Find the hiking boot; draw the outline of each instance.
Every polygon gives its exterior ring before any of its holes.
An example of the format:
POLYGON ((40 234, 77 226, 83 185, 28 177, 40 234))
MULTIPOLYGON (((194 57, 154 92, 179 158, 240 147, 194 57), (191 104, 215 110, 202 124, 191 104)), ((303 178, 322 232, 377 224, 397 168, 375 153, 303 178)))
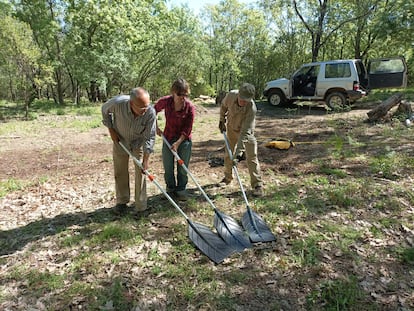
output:
POLYGON ((184 202, 188 200, 188 195, 186 191, 177 191, 176 193, 176 197, 178 201, 184 202))
POLYGON ((134 202, 133 204, 129 205, 127 209, 128 209, 128 212, 133 218, 138 219, 142 217, 146 217, 150 214, 149 207, 148 205, 138 207, 134 202))
POLYGON ((254 197, 259 197, 263 196, 264 192, 263 194, 263 187, 261 186, 256 186, 253 191, 252 193, 254 197))
POLYGON ((119 216, 127 214, 128 208, 127 204, 123 203, 124 204, 118 203, 111 210, 113 214, 119 216))
POLYGON ((230 184, 231 182, 231 180, 226 178, 225 176, 218 184, 219 187, 223 187, 230 184))
POLYGON ((150 214, 151 213, 149 209, 145 209, 147 210, 139 211, 135 210, 131 215, 133 218, 137 220, 145 217, 148 217, 150 214))

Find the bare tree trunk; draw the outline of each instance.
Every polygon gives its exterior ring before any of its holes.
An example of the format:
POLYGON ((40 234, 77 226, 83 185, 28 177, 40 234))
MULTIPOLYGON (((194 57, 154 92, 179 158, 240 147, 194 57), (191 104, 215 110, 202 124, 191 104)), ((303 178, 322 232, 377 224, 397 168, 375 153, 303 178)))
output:
POLYGON ((16 100, 16 96, 13 88, 13 84, 12 79, 10 74, 9 77, 9 83, 10 97, 12 101, 15 101, 16 100))
POLYGON ((94 81, 90 81, 90 89, 88 93, 89 93, 89 101, 92 102, 96 102, 97 100, 97 88, 96 81, 92 80, 94 81))
MULTIPOLYGON (((64 101, 63 78, 63 70, 62 65, 64 62, 62 58, 62 54, 60 44, 59 38, 55 32, 54 36, 54 40, 56 45, 56 52, 57 60, 59 61, 59 65, 56 67, 55 72, 56 81, 57 98, 58 104, 62 106, 64 105, 64 101)), ((55 21, 56 19, 53 4, 54 6, 54 1, 48 0, 48 4, 51 17, 51 19, 55 21)))

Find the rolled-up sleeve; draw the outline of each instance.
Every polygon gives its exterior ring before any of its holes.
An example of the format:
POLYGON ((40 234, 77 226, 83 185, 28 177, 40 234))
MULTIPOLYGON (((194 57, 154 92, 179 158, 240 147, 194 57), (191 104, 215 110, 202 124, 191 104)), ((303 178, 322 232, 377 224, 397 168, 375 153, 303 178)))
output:
POLYGON ((185 124, 184 122, 182 130, 180 134, 181 135, 182 135, 188 139, 191 137, 192 131, 195 115, 195 108, 193 104, 189 105, 188 113, 185 119, 185 124))
POLYGON ((224 98, 220 107, 220 122, 226 122, 226 119, 228 111, 228 103, 231 99, 231 93, 228 93, 224 98))
POLYGON ((150 107, 150 108, 147 112, 149 115, 147 126, 145 127, 144 138, 144 152, 150 154, 154 152, 155 139, 156 133, 156 113, 153 107, 150 107))
POLYGON ((109 128, 112 128, 113 126, 112 118, 111 118, 113 111, 113 106, 115 102, 115 101, 111 99, 102 105, 101 109, 102 117, 102 121, 103 125, 109 128))
POLYGON ((124 101, 128 101, 129 100, 129 96, 123 95, 119 95, 117 96, 112 98, 103 104, 101 108, 102 117, 102 121, 103 125, 109 128, 114 128, 115 124, 114 120, 115 114, 115 106, 120 103, 124 101))

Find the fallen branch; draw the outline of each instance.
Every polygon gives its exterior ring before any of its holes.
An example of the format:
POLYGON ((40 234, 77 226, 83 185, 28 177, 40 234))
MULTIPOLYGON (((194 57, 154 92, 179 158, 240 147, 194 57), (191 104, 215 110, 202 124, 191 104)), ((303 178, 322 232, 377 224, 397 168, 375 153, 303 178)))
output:
POLYGON ((401 102, 403 95, 402 93, 397 93, 381 103, 381 104, 367 113, 370 122, 374 122, 379 120, 385 117, 390 109, 392 108, 401 102))

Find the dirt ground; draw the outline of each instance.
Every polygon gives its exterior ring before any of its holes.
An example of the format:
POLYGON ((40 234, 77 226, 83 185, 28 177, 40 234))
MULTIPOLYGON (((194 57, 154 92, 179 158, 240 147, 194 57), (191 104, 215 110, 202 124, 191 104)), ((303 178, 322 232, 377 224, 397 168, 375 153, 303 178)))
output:
MULTIPOLYGON (((91 176, 112 166, 108 162, 111 156, 111 146, 106 129, 102 126, 86 132, 79 133, 72 129, 50 127, 46 127, 40 132, 24 136, 7 136, 1 137, 0 153, 2 158, 0 169, 1 178, 28 179, 34 179, 46 176, 68 175, 75 178, 81 176, 91 176)), ((266 103, 257 103, 259 109, 257 121, 256 135, 259 142, 259 153, 265 170, 271 165, 272 169, 277 162, 270 158, 274 157, 280 159, 280 153, 283 153, 283 164, 289 166, 289 158, 293 155, 288 152, 271 150, 264 147, 264 143, 275 138, 284 138, 302 142, 313 143, 315 139, 323 143, 323 133, 326 129, 313 128, 318 121, 327 117, 323 106, 309 108, 303 108, 300 114, 286 115, 283 108, 268 107, 266 103), (304 136, 303 132, 308 132, 304 136)), ((204 119, 211 120, 218 119, 219 108, 212 104, 207 108, 197 105, 197 118, 200 124, 195 126, 193 136, 193 153, 190 167, 203 174, 212 170, 205 159, 217 156, 222 158, 223 146, 223 139, 216 128, 199 120, 204 119)), ((354 110, 350 112, 341 114, 341 118, 357 117, 366 115, 367 110, 354 110)), ((72 118, 67 116, 48 116, 39 117, 39 121, 47 123, 64 118, 72 118)), ((157 152, 151 158, 152 170, 159 171, 160 156, 157 152)), ((306 149, 316 150, 322 145, 317 143, 307 145, 306 149)), ((312 158, 305 157, 311 153, 301 154, 303 164, 312 158)), ((296 148, 303 149, 299 144, 296 148)), ((325 136, 329 136, 329 131, 325 136)), ((296 160, 292 159, 296 164, 296 160)))
MULTIPOLYGON (((0 154, 2 161, 0 168, 0 175, 4 180, 11 179, 33 181, 47 179, 45 186, 49 185, 51 191, 73 192, 80 201, 76 206, 94 206, 85 203, 103 195, 107 200, 104 204, 109 205, 114 203, 111 145, 107 130, 104 126, 80 133, 72 129, 47 126, 58 120, 73 118, 69 116, 40 116, 38 120, 46 125, 38 134, 34 132, 26 136, 9 136, 1 137, 0 154)), ((262 170, 283 171, 287 173, 294 167, 306 170, 310 161, 324 152, 323 140, 332 134, 327 128, 318 128, 318 122, 327 117, 324 106, 298 109, 287 113, 285 109, 272 107, 265 102, 258 102, 257 136, 259 143, 259 154, 262 170), (270 149, 264 147, 264 143, 275 138, 284 138, 299 142, 295 148, 295 152, 270 149)), ((223 138, 218 130, 219 109, 212 101, 203 106, 196 100, 197 113, 193 137, 193 150, 190 168, 204 184, 217 183, 222 177, 223 166, 213 166, 219 164, 224 154, 223 138)), ((23 211, 25 207, 35 209, 37 204, 41 205, 47 202, 36 202, 41 194, 35 191, 45 188, 34 186, 30 193, 34 197, 26 198, 28 192, 21 193, 17 192, 2 199, 4 206, 21 206, 20 215, 31 215, 23 211), (12 202, 21 200, 21 203, 12 202)), ((151 159, 151 172, 157 176, 157 180, 162 184, 162 165, 160 157, 161 140, 158 136, 155 152, 151 159)), ((43 210, 43 216, 50 217, 73 208, 72 202, 62 202, 51 209, 43 210)), ((4 230, 16 226, 10 219, 16 218, 8 213, 15 213, 14 208, 3 210, 0 220, 0 227, 4 230)), ((341 118, 365 116, 366 110, 354 110, 345 114, 341 114, 341 118)), ((30 219, 20 219, 19 226, 30 221, 30 219)), ((153 193, 160 192, 153 187, 153 193)), ((43 199, 52 201, 56 198, 43 199)), ((78 119, 83 117, 73 116, 78 119)))
MULTIPOLYGON (((17 190, 0 199, 0 231, 7 231, 9 239, 15 229, 20 235, 15 244, 9 243, 9 249, 0 250, 0 255, 14 254, 36 238, 18 229, 43 219, 55 219, 47 223, 52 234, 59 221, 67 221, 71 214, 84 215, 85 223, 89 213, 99 209, 109 209, 115 204, 111 152, 112 144, 104 125, 81 133, 72 129, 53 127, 54 121, 66 118, 84 118, 77 116, 39 116, 39 122, 44 122, 45 126, 40 132, 33 132, 29 135, 0 137, 0 175, 2 180, 14 179, 27 181, 29 185, 23 190, 17 190), (58 215, 68 215, 62 219, 58 215)), ((350 112, 328 113, 323 105, 303 106, 288 109, 272 107, 265 102, 257 102, 258 109, 256 134, 259 144, 259 158, 265 184, 277 187, 280 180, 274 176, 281 174, 294 177, 299 171, 301 175, 315 173, 320 168, 312 160, 327 158, 329 150, 324 144, 336 133, 341 136, 346 136, 347 132, 357 130, 367 119, 367 113, 372 106, 366 104, 362 107, 354 107, 350 112), (281 138, 290 139, 296 146, 288 150, 267 149, 264 145, 268 141, 281 138)), ((219 165, 224 153, 223 139, 218 129, 219 108, 212 101, 201 105, 199 101, 195 101, 197 113, 193 137, 193 151, 190 165, 190 169, 204 188, 212 188, 223 176, 223 166, 219 165)), ((374 152, 383 148, 381 133, 381 127, 365 126, 360 129, 359 142, 370 142, 369 147, 364 147, 374 152)), ((150 170, 163 186, 163 170, 160 156, 161 140, 158 136, 156 143, 155 152, 151 157, 150 170)), ((357 176, 365 176, 366 168, 355 161, 352 166, 347 166, 339 161, 330 164, 357 176)), ((160 198, 160 191, 151 183, 148 190, 150 197, 149 205, 160 198)), ((395 150, 403 150, 413 156, 414 151, 411 144, 394 144, 395 150)), ((230 193, 238 187, 234 182, 227 190, 216 188, 216 192, 225 191, 230 193)), ((246 166, 241 162, 239 170, 246 174, 246 166)), ((190 181, 190 190, 195 188, 194 184, 190 181)), ((413 181, 404 178, 405 183, 413 181)), ((285 310, 294 310, 288 306, 285 310)), ((250 190, 249 184, 245 189, 250 190)))
MULTIPOLYGON (((104 126, 84 132, 79 132, 73 129, 59 128, 52 126, 56 120, 76 118, 83 119, 78 116, 40 116, 39 121, 45 124, 44 130, 25 136, 9 136, 1 137, 0 154, 2 161, 0 167, 0 176, 5 180, 9 179, 24 180, 35 184, 23 192, 16 191, 1 200, 4 207, 0 219, 1 230, 9 229, 29 223, 38 217, 51 217, 71 211, 75 212, 85 208, 110 207, 115 203, 114 199, 111 151, 111 141, 104 126), (35 185, 40 180, 47 180, 41 185, 35 185), (16 206, 18 206, 18 215, 16 219, 16 206)), ((262 171, 289 174, 293 174, 298 170, 304 173, 311 173, 314 168, 310 161, 325 156, 327 148, 323 145, 332 135, 335 129, 320 125, 328 120, 338 123, 344 123, 343 132, 347 131, 347 126, 366 120, 370 106, 365 103, 364 108, 355 108, 350 111, 336 114, 328 114, 324 105, 302 106, 289 109, 270 106, 267 102, 258 102, 256 134, 259 145, 258 153, 262 171), (279 150, 266 148, 264 144, 272 139, 291 139, 297 145, 289 150, 279 150)), ((224 153, 223 138, 218 129, 219 107, 215 105, 213 100, 205 101, 201 106, 201 101, 195 100, 197 114, 193 134, 193 149, 190 167, 203 187, 217 183, 223 176, 223 167, 219 165, 224 153)), ((151 157, 151 165, 150 170, 163 186, 163 170, 160 156, 161 140, 158 136, 155 152, 151 157)), ((263 176, 265 183, 278 182, 268 173, 263 176)), ((149 190, 150 194, 160 194, 159 190, 153 184, 149 190)), ((369 128, 362 139, 370 140, 374 133, 369 133, 369 128)), ((241 171, 246 168, 243 162, 240 166, 241 171)))

